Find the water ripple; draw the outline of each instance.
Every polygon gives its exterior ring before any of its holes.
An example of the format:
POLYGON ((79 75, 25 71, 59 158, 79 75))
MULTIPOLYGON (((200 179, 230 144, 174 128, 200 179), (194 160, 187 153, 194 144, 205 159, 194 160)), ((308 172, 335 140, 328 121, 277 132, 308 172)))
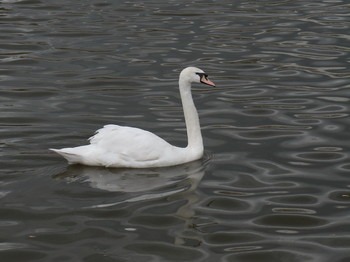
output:
POLYGON ((327 261, 342 262, 349 261, 350 231, 348 216, 350 188, 349 173, 349 74, 348 70, 349 4, 344 1, 217 1, 213 2, 143 1, 73 1, 5 0, 0 2, 1 20, 0 59, 3 66, 0 70, 0 154, 1 198, 0 219, 1 234, 0 261, 216 261, 327 261), (167 169, 118 170, 77 166, 67 167, 66 162, 49 152, 48 148, 81 145, 100 127, 109 123, 140 127, 152 131, 175 145, 186 146, 186 135, 176 78, 182 68, 190 65, 197 66, 205 70, 216 84, 216 88, 193 85, 193 95, 200 117, 206 153, 205 160, 167 169))

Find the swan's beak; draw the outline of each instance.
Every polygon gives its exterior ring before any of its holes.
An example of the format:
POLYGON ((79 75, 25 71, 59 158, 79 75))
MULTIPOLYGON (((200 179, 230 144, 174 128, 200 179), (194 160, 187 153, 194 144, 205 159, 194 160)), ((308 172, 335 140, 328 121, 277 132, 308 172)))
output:
POLYGON ((206 75, 204 75, 201 77, 201 81, 200 79, 201 83, 203 83, 209 85, 213 87, 215 87, 215 84, 211 81, 210 81, 206 75))

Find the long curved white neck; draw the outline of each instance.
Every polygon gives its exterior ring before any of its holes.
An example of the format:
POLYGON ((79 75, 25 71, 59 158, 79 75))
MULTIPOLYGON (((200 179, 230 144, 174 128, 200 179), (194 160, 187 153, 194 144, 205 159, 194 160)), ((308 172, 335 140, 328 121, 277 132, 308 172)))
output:
POLYGON ((201 154, 203 153, 203 143, 200 126, 198 114, 192 98, 191 89, 191 85, 188 81, 184 81, 180 78, 179 82, 179 86, 184 115, 186 126, 187 132, 188 144, 187 149, 194 153, 201 154))

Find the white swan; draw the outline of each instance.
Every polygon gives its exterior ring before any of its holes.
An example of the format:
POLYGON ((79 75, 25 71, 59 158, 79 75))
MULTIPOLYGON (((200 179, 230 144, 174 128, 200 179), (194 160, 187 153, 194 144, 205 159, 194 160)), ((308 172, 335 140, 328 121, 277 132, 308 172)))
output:
POLYGON ((186 148, 175 147, 153 133, 138 128, 115 125, 107 125, 96 131, 96 134, 90 138, 90 144, 73 148, 51 149, 53 151, 63 156, 71 164, 80 164, 92 166, 118 167, 135 168, 161 167, 178 165, 200 159, 203 155, 203 144, 198 114, 193 101, 191 91, 191 82, 202 83, 212 86, 216 85, 209 80, 207 75, 200 69, 193 67, 187 67, 180 73, 179 82, 179 87, 187 131, 188 143, 186 148))

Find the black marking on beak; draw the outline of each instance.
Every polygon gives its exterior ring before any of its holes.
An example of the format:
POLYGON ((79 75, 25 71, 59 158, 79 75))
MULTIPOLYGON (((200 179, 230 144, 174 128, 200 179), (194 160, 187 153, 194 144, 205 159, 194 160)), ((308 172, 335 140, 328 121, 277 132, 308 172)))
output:
POLYGON ((211 81, 208 79, 208 75, 204 73, 197 73, 195 74, 199 75, 200 79, 200 82, 207 85, 214 87, 215 87, 215 84, 211 81))
POLYGON ((205 80, 208 80, 208 75, 204 73, 197 73, 195 74, 199 75, 201 83, 205 83, 205 80))

